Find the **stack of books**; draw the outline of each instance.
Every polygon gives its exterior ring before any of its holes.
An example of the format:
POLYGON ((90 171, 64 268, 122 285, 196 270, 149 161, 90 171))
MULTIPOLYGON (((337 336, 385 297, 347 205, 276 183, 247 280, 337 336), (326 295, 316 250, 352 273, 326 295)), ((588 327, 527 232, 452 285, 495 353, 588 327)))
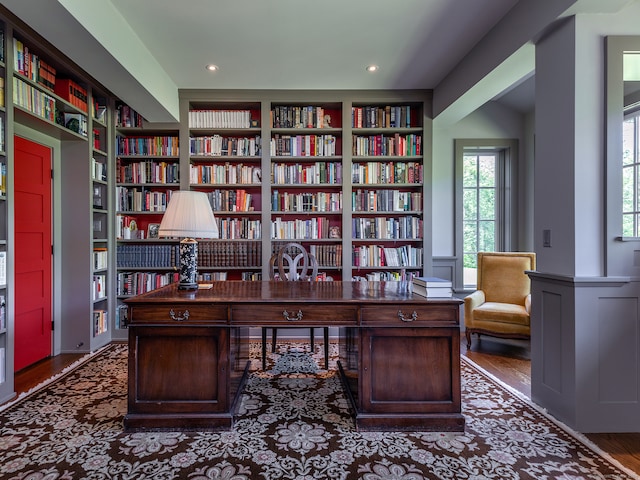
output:
POLYGON ((435 277, 413 277, 412 282, 412 290, 414 294, 429 298, 450 298, 453 296, 452 285, 451 281, 435 277))

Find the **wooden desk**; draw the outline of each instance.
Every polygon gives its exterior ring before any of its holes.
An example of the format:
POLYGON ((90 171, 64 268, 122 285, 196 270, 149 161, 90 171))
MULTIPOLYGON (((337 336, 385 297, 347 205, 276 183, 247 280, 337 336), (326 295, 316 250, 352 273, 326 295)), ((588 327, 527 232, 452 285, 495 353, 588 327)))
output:
POLYGON ((129 353, 128 412, 124 420, 125 430, 164 429, 223 429, 232 427, 236 404, 248 372, 248 327, 298 326, 339 327, 339 360, 340 374, 355 413, 356 427, 361 430, 400 430, 463 431, 465 422, 461 412, 459 314, 461 299, 429 300, 410 293, 406 282, 255 282, 226 281, 213 283, 212 290, 180 291, 173 285, 127 300, 129 311, 129 353))

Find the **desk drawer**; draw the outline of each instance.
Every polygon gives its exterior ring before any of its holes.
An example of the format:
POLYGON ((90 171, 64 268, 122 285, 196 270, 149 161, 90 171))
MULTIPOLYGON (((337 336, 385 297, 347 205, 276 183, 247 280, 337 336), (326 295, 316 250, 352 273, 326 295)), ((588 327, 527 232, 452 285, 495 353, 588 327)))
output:
POLYGON ((272 325, 293 326, 303 326, 356 325, 358 317, 358 307, 353 305, 310 304, 298 303, 273 305, 265 304, 232 306, 232 324, 239 325, 268 326, 272 325))
POLYGON ((199 305, 173 304, 152 305, 148 304, 143 306, 131 305, 130 318, 131 323, 137 324, 141 323, 146 324, 200 324, 204 323, 211 324, 226 324, 228 319, 228 305, 199 305))
POLYGON ((453 324, 457 325, 459 322, 459 305, 441 305, 436 303, 428 305, 413 305, 400 303, 394 306, 380 305, 363 307, 361 311, 363 325, 392 326, 414 326, 417 324, 453 324))

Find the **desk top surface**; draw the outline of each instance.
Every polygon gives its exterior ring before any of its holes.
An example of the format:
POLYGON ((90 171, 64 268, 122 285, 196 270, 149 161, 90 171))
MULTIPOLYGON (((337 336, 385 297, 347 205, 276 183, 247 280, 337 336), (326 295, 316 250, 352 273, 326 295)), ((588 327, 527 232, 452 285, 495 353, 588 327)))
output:
POLYGON ((171 302, 176 303, 186 302, 207 303, 258 303, 279 302, 340 303, 379 303, 383 304, 400 302, 449 303, 461 304, 462 300, 455 298, 429 299, 412 293, 410 282, 363 282, 359 281, 307 282, 263 281, 216 281, 211 283, 211 288, 194 290, 178 290, 176 283, 126 300, 128 304, 142 303, 147 304, 171 302))

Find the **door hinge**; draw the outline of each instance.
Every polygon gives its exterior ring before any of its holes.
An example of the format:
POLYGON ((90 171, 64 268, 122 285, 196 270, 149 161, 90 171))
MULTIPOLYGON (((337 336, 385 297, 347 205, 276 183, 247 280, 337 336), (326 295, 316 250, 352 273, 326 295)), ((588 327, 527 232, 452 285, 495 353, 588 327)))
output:
POLYGON ((51 179, 55 178, 54 177, 54 172, 52 168, 51 170, 51 179))
POLYGON ((54 255, 54 247, 55 246, 51 245, 51 255, 54 255))
POLYGON ((54 331, 55 324, 53 320, 51 322, 51 331, 54 331))

